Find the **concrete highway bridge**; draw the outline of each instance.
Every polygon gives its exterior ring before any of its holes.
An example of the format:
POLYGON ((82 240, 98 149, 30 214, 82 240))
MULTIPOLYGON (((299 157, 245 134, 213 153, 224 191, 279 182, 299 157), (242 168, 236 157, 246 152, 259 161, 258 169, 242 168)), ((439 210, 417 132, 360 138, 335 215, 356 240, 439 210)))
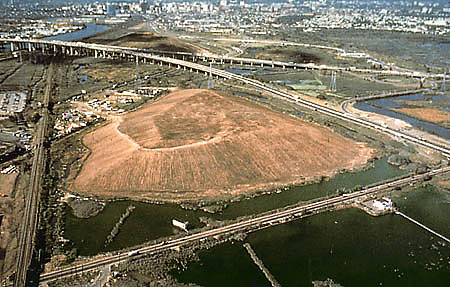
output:
MULTIPOLYGON (((378 131, 391 136, 395 139, 399 139, 437 152, 450 160, 450 150, 436 143, 429 141, 374 123, 351 114, 347 114, 300 98, 253 79, 219 69, 189 61, 181 55, 182 59, 172 56, 168 56, 127 48, 112 46, 77 42, 49 41, 34 39, 8 39, 0 38, 0 46, 8 45, 12 52, 25 50, 29 53, 40 53, 46 55, 82 57, 86 56, 116 60, 129 60, 138 63, 147 63, 164 65, 193 72, 199 72, 225 79, 238 81, 285 100, 334 118, 378 131)), ((253 226, 278 222, 302 213, 302 211, 313 212, 352 200, 387 187, 380 187, 376 189, 366 189, 364 193, 354 193, 348 197, 340 197, 326 200, 303 207, 264 216, 197 234, 190 235, 158 246, 154 246, 139 250, 139 254, 147 254, 211 236, 218 235, 238 230, 244 230, 253 226)), ((88 266, 84 265, 80 268, 97 268, 98 264, 102 265, 115 263, 124 260, 113 256, 100 262, 91 262, 88 266)), ((44 281, 73 274, 73 270, 64 270, 49 274, 45 274, 40 278, 44 281)), ((270 66, 278 62, 255 60, 249 59, 254 62, 264 66, 270 62, 270 66)), ((418 179, 412 177, 404 180, 411 182, 418 179)), ((192 55, 191 60, 197 60, 198 55, 192 55)), ((290 67, 302 67, 292 62, 290 67)), ((231 61, 231 58, 222 57, 223 61, 231 61)))
MULTIPOLYGON (((344 67, 325 65, 319 65, 312 63, 301 63, 267 60, 219 55, 204 54, 147 49, 109 46, 96 44, 91 44, 80 42, 68 42, 53 40, 27 39, 4 39, 0 38, 0 46, 4 49, 9 46, 10 51, 29 51, 27 52, 39 51, 43 54, 51 55, 90 56, 114 59, 119 58, 134 57, 124 51, 130 52, 143 53, 151 56, 155 55, 193 62, 208 62, 213 64, 246 65, 258 67, 265 67, 289 69, 317 70, 341 72, 353 72, 365 74, 376 75, 402 76, 406 77, 444 79, 444 74, 437 74, 412 71, 401 69, 363 69, 355 67, 344 67)), ((142 58, 143 63, 149 58, 142 58)), ((158 59, 153 60, 158 62, 158 59)))
MULTIPOLYGON (((31 53, 36 52, 49 55, 85 56, 99 57, 109 59, 124 59, 140 63, 163 64, 180 69, 188 70, 192 72, 200 72, 221 78, 239 81, 271 94, 326 115, 372 129, 391 136, 395 139, 399 139, 423 147, 436 151, 446 158, 450 158, 450 150, 436 143, 404 133, 358 117, 354 115, 343 113, 328 107, 305 100, 258 81, 239 75, 209 66, 202 65, 194 62, 166 56, 138 51, 136 49, 105 45, 76 42, 68 42, 55 40, 51 41, 36 39, 10 39, 0 38, 0 45, 10 45, 11 51, 25 50, 31 53)), ((293 63, 291 65, 302 65, 293 63)), ((265 61, 263 60, 254 60, 257 61, 265 61)))

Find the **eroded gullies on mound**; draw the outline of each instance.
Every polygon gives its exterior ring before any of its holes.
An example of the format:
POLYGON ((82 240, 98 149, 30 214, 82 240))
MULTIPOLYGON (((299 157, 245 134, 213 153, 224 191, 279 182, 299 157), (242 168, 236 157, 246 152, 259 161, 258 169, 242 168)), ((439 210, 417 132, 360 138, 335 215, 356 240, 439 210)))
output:
POLYGON ((86 135, 84 142, 91 152, 73 186, 75 190, 113 195, 119 191, 121 195, 145 197, 159 196, 167 198, 188 197, 212 197, 225 194, 232 194, 299 182, 299 179, 322 175, 331 177, 337 170, 349 169, 365 163, 371 157, 373 150, 362 144, 343 137, 327 128, 278 113, 247 101, 204 90, 184 90, 175 92, 139 110, 123 116, 119 122, 112 123, 86 135))

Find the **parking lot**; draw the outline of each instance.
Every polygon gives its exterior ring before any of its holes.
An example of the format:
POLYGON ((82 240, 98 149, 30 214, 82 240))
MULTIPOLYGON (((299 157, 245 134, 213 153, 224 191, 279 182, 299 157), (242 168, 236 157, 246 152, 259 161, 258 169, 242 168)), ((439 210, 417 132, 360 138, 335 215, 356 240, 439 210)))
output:
POLYGON ((9 114, 14 113, 21 112, 24 110, 26 102, 26 93, 20 92, 2 92, 4 93, 0 93, 0 112, 9 113, 9 114))

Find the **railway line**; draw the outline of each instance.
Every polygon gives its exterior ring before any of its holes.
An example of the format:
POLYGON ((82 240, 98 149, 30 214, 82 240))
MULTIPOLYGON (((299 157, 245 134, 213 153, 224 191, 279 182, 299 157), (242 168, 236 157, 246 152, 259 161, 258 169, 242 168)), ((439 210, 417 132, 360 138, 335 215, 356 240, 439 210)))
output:
POLYGON ((40 275, 40 282, 43 283, 56 280, 60 278, 92 270, 105 265, 115 264, 132 259, 141 258, 149 255, 179 247, 193 242, 237 232, 250 232, 303 217, 339 206, 339 205, 352 203, 356 200, 399 186, 412 183, 435 175, 445 173, 450 171, 450 167, 445 167, 420 174, 411 176, 367 188, 363 190, 337 196, 330 198, 321 199, 310 203, 288 207, 283 210, 276 210, 265 213, 250 219, 247 219, 212 229, 186 235, 182 237, 148 246, 136 249, 130 252, 123 252, 87 263, 69 267, 51 272, 40 275))
MULTIPOLYGON (((225 71, 196 63, 159 55, 130 50, 120 47, 74 42, 9 39, 0 39, 0 42, 10 42, 13 51, 14 45, 22 45, 21 49, 27 47, 30 53, 37 49, 45 53, 52 51, 55 55, 63 53, 72 56, 90 56, 114 59, 125 59, 138 62, 165 63, 178 69, 182 68, 240 82, 303 107, 307 108, 328 116, 374 130, 401 140, 436 151, 446 158, 450 159, 450 150, 438 144, 359 118, 354 115, 341 112, 303 99, 299 97, 277 89, 258 81, 225 71)), ((393 187, 417 181, 426 177, 450 171, 450 166, 418 175, 409 177, 364 189, 364 190, 330 198, 261 215, 251 219, 244 220, 224 226, 187 235, 183 237, 134 250, 134 254, 120 253, 84 264, 58 270, 53 272, 42 274, 40 278, 41 282, 48 282, 59 278, 94 269, 104 265, 113 264, 133 258, 138 258, 211 237, 218 236, 235 232, 250 231, 269 226, 332 208, 393 187)), ((51 87, 51 83, 48 78, 45 92, 47 105, 44 103, 43 115, 39 125, 32 171, 30 190, 27 196, 25 212, 19 241, 20 249, 18 254, 17 271, 14 286, 26 286, 26 273, 32 254, 32 243, 37 220, 37 200, 45 151, 43 145, 48 119, 47 106, 51 87)))
MULTIPOLYGON (((274 95, 278 96, 302 106, 332 117, 359 125, 364 127, 376 130, 380 132, 412 143, 438 152, 447 158, 450 158, 450 150, 435 143, 430 142, 423 139, 412 136, 403 132, 394 130, 390 128, 359 118, 351 114, 347 114, 328 107, 324 106, 302 99, 299 97, 279 90, 266 85, 258 81, 228 72, 213 68, 209 68, 195 63, 191 63, 190 67, 197 69, 206 68, 202 70, 222 77, 239 81, 274 95)), ((177 61, 173 64, 180 64, 177 59, 171 59, 177 61)))
POLYGON ((27 286, 27 273, 33 255, 35 234, 38 221, 38 214, 39 206, 38 204, 40 192, 42 175, 45 170, 45 154, 44 143, 46 136, 48 121, 48 106, 52 87, 53 65, 50 65, 46 76, 46 84, 45 88, 42 112, 42 116, 38 124, 32 167, 30 177, 30 183, 28 187, 28 191, 25 195, 25 209, 19 235, 17 255, 15 270, 14 287, 23 287, 27 286))

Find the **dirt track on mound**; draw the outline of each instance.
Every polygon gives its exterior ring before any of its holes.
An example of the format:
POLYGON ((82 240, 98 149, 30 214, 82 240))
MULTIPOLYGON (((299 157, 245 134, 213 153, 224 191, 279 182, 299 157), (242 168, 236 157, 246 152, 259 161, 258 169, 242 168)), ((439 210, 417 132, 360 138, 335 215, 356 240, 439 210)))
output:
POLYGON ((169 200, 218 197, 300 182, 306 178, 317 176, 332 176, 337 170, 350 169, 366 163, 374 151, 362 143, 358 143, 334 133, 330 129, 270 110, 236 97, 219 95, 210 91, 202 90, 185 90, 175 92, 130 114, 116 118, 109 124, 84 136, 84 143, 91 151, 80 173, 71 186, 74 191, 91 193, 108 196, 127 196, 136 198, 165 199, 169 200))

